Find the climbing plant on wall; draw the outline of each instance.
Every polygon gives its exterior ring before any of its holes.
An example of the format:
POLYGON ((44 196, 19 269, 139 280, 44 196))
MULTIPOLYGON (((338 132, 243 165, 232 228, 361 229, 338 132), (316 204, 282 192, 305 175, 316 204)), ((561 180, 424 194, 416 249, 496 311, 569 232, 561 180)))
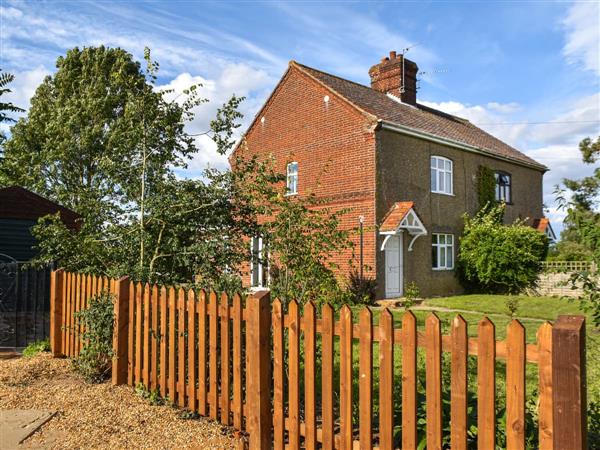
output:
POLYGON ((477 189, 479 205, 479 210, 483 209, 487 205, 491 206, 495 204, 496 200, 495 195, 495 187, 496 185, 495 174, 493 170, 486 166, 479 166, 477 176, 477 189))

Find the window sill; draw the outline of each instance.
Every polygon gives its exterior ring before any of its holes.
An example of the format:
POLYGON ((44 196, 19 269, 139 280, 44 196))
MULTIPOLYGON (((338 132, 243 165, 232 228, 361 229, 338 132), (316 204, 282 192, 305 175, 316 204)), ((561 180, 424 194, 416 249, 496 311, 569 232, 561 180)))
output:
POLYGON ((298 195, 298 192, 294 192, 292 193, 286 193, 285 195, 286 197, 290 197, 298 195))
POLYGON ((455 197, 455 194, 453 193, 448 193, 436 191, 431 191, 432 194, 436 194, 443 195, 451 197, 455 197))
POLYGON ((432 268, 432 271, 437 272, 447 272, 454 271, 454 268, 432 268))

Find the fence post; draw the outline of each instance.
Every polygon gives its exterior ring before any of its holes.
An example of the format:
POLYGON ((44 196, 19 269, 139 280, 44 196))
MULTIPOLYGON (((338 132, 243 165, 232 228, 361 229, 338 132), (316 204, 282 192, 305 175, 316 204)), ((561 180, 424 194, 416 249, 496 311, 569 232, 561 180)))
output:
POLYGON ((271 326, 271 318, 270 295, 268 291, 259 291, 248 297, 247 302, 246 350, 248 354, 247 381, 248 399, 247 403, 248 413, 248 430, 250 435, 249 446, 250 450, 260 450, 272 447, 271 432, 272 425, 271 402, 271 346, 270 342, 271 326))
POLYGON ((559 316, 553 328, 552 335, 552 388, 553 400, 554 448, 564 450, 587 449, 586 385, 585 354, 585 316, 559 316))
POLYGON ((55 357, 64 356, 64 350, 62 347, 62 305, 65 300, 63 296, 64 270, 63 269, 59 269, 51 272, 50 305, 50 342, 52 355, 55 357))
POLYGON ((115 302, 114 303, 114 321, 113 344, 112 385, 118 385, 127 383, 128 363, 128 340, 129 318, 129 284, 130 282, 129 277, 125 276, 116 281, 114 285, 115 302))

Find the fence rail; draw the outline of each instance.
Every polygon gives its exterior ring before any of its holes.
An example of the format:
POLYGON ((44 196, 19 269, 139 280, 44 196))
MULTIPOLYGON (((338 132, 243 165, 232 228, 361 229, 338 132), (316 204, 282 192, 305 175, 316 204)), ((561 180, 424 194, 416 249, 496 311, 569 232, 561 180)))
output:
POLYGON ((426 319, 424 333, 417 329, 417 318, 410 312, 404 313, 398 328, 390 311, 384 309, 376 322, 370 309, 364 307, 355 318, 347 305, 337 312, 327 304, 321 308, 320 318, 313 303, 284 305, 264 291, 245 298, 129 282, 127 278, 112 280, 57 271, 52 274, 52 343, 54 355, 76 356, 81 347, 75 332, 79 325, 72 314, 85 307, 91 296, 105 289, 115 294, 115 318, 113 384, 141 384, 184 407, 249 433, 251 449, 328 449, 417 448, 421 439, 426 439, 427 448, 440 449, 449 442, 453 449, 467 449, 470 426, 477 425, 477 448, 496 448, 498 360, 505 367, 506 443, 509 449, 525 448, 526 363, 537 364, 539 401, 538 415, 539 449, 585 448, 585 323, 582 316, 561 316, 554 325, 545 322, 538 330, 536 344, 526 344, 524 327, 516 320, 510 323, 505 340, 497 341, 494 324, 486 318, 478 324, 477 338, 469 338, 465 320, 458 315, 452 322, 449 334, 443 335, 440 319, 433 314, 426 319), (476 392, 469 392, 469 356, 477 358, 476 392), (468 415, 470 394, 477 394, 476 424, 468 415), (444 413, 444 382, 450 387, 450 413, 444 413), (427 425, 425 433, 416 426, 424 408, 427 425), (450 380, 441 373, 447 354, 449 358, 450 380), (425 385, 424 406, 418 387, 425 385), (450 422, 448 436, 444 424, 450 422))

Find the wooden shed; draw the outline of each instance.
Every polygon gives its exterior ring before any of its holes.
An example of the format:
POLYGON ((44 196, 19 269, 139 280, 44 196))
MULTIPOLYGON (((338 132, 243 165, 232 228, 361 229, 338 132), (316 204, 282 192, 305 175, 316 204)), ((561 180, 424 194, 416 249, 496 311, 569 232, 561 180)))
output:
POLYGON ((0 253, 19 262, 25 262, 31 260, 36 254, 36 242, 31 232, 32 228, 40 217, 59 212, 61 218, 67 227, 76 228, 79 215, 71 210, 19 186, 12 186, 0 189, 0 253))

